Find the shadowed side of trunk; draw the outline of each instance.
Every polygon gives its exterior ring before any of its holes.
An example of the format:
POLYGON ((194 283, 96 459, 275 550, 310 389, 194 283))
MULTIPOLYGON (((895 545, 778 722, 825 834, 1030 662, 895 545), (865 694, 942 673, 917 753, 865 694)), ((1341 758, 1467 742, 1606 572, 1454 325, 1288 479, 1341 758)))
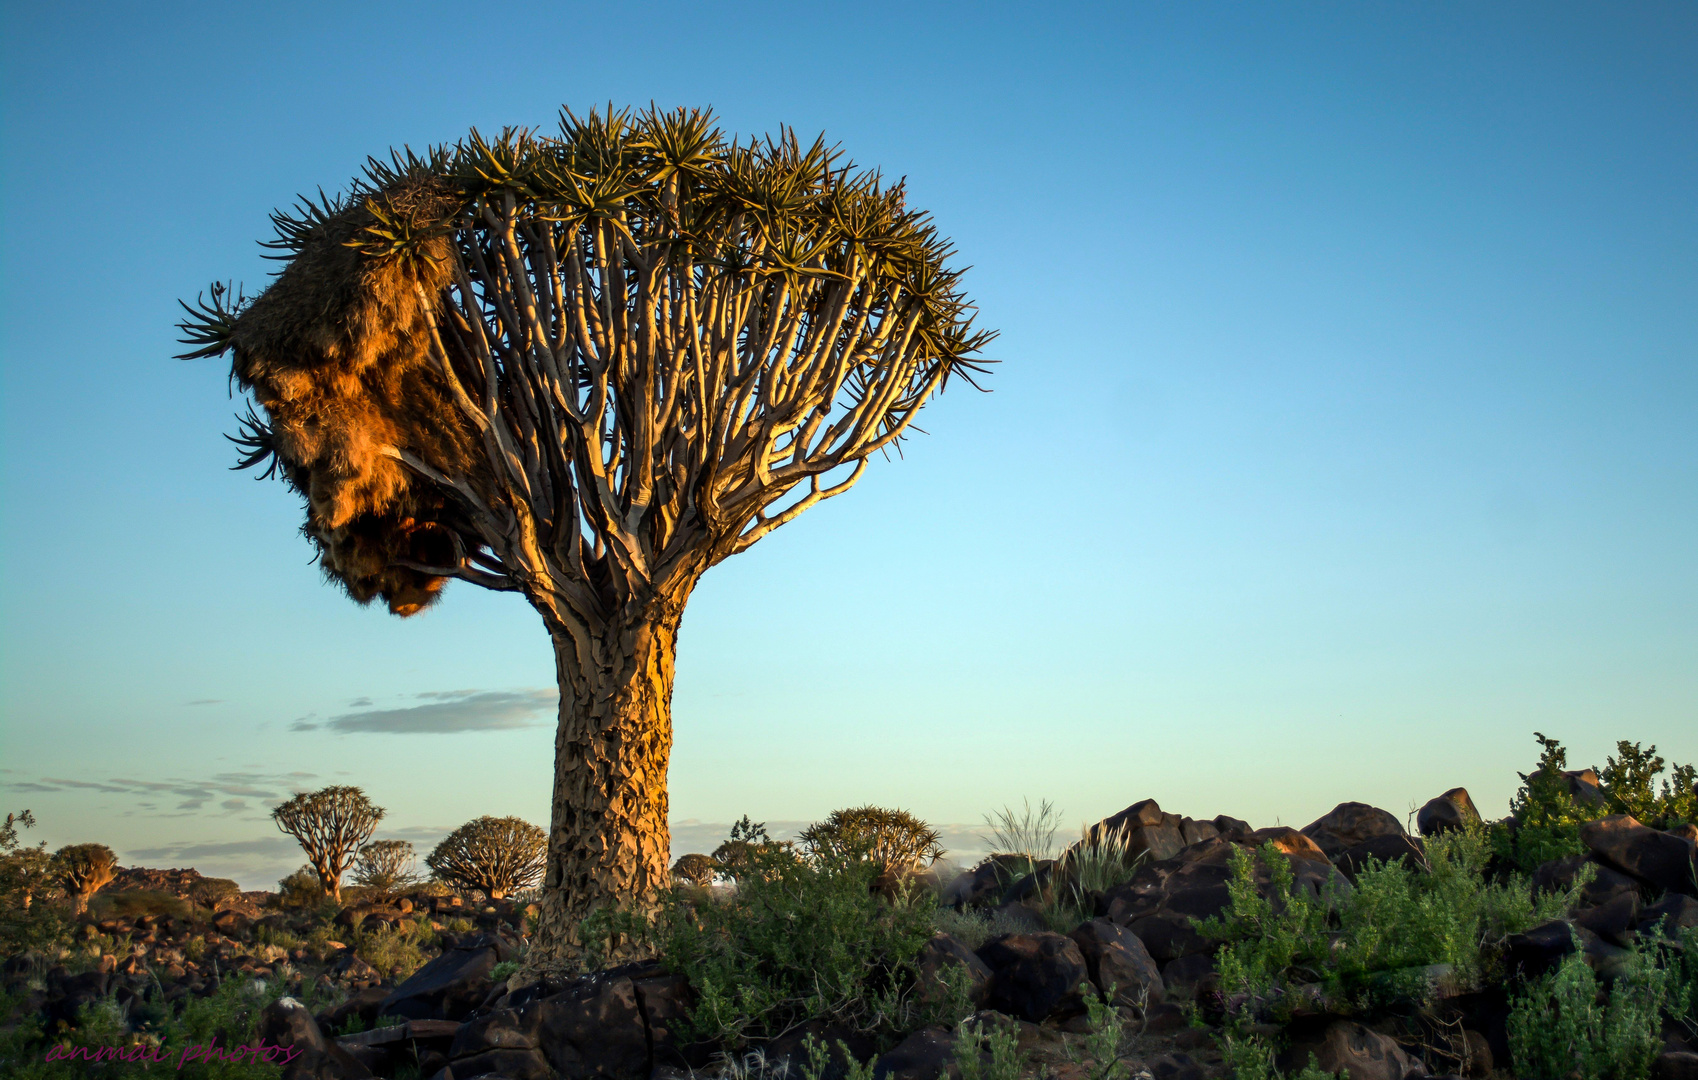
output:
POLYGON ((596 909, 609 905, 650 907, 670 884, 667 774, 672 736, 670 715, 677 635, 683 608, 683 599, 652 606, 641 619, 607 628, 583 644, 556 636, 555 646, 561 697, 556 742, 556 765, 538 950, 545 956, 567 958, 580 954, 579 923, 596 909))

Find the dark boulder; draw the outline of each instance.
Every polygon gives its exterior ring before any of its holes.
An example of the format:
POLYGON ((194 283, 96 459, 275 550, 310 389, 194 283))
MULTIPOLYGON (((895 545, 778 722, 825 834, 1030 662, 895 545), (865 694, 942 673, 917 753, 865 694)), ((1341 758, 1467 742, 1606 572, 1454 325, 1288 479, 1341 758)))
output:
POLYGON ((1637 893, 1628 893, 1619 896, 1607 903, 1578 913, 1573 916, 1574 924, 1616 945, 1626 947, 1632 944, 1631 938, 1639 922, 1641 905, 1637 893))
POLYGON ((1581 854, 1548 861, 1535 868, 1531 879, 1535 893, 1544 894, 1565 892, 1573 887, 1580 875, 1590 866, 1591 880, 1581 890, 1576 901, 1579 907, 1592 907, 1607 903, 1622 894, 1640 894, 1641 886, 1636 880, 1588 855, 1581 854))
POLYGON ((644 974, 653 970, 651 965, 629 965, 579 979, 560 992, 529 1005, 520 1011, 526 1022, 536 1024, 538 1049, 556 1071, 568 1080, 587 1080, 592 1077, 610 1080, 645 1080, 653 1066, 643 1012, 631 974, 644 974))
POLYGON ((1653 1063, 1651 1071, 1652 1080, 1698 1080, 1698 1053, 1679 1051, 1665 1051, 1658 1056, 1653 1063))
POLYGON ((1043 932, 1032 934, 1012 934, 994 938, 979 949, 978 954, 994 973, 987 1004, 992 1009, 1035 1022, 1083 1009, 1083 995, 1090 985, 1088 968, 1078 946, 1072 939, 1056 933, 1043 932))
POLYGON ((1424 1075, 1425 1071, 1420 1064, 1391 1038, 1352 1021, 1338 1020, 1331 1023, 1317 1035, 1294 1037, 1279 1059, 1280 1067, 1289 1074, 1296 1074, 1313 1059, 1322 1071, 1333 1074, 1348 1073, 1348 1080, 1404 1080, 1412 1074, 1424 1075))
POLYGON ((1207 995, 1219 982, 1212 952, 1200 952, 1181 957, 1165 965, 1161 971, 1166 994, 1173 1000, 1194 1001, 1207 995))
POLYGON ((379 1008, 380 1014, 415 1019, 459 1020, 464 1018, 484 1001, 492 987, 490 973, 499 959, 499 946, 488 937, 477 937, 458 947, 447 950, 426 964, 398 986, 384 999, 379 1008))
POLYGON ((1423 836, 1432 836, 1443 832, 1459 830, 1480 822, 1481 818, 1466 789, 1458 786, 1425 803, 1416 815, 1417 830, 1423 836))
POLYGON ((389 989, 374 986, 358 990, 340 1004, 314 1017, 322 1031, 333 1034, 340 1032, 346 1027, 351 1019, 358 1018, 361 1028, 368 1030, 375 1026, 381 1005, 390 993, 389 989))
POLYGON ((1655 904, 1645 907, 1641 913, 1640 928, 1641 933, 1654 932, 1659 926, 1664 935, 1671 938, 1678 937, 1681 929, 1698 926, 1698 900, 1678 893, 1668 893, 1655 904))
POLYGON ((307 1007, 292 997, 282 997, 265 1006, 256 1019, 255 1037, 258 1042, 295 1050, 297 1054, 283 1068, 283 1080, 367 1080, 373 1075, 369 1069, 335 1041, 326 1038, 307 1007))
POLYGON ((1154 799, 1145 799, 1101 821, 1087 830, 1087 838, 1094 840, 1111 833, 1123 833, 1126 838, 1128 858, 1143 857, 1150 861, 1161 861, 1172 857, 1188 844, 1182 830, 1183 819, 1176 815, 1164 813, 1154 799))
POLYGON ((955 1040, 951 1029, 935 1025, 918 1030, 878 1058, 873 1069, 874 1080, 937 1080, 949 1074, 954 1063, 955 1040))
POLYGON ((1252 840, 1257 848, 1269 843, 1284 854, 1324 862, 1329 860, 1325 852, 1307 833, 1285 826, 1274 826, 1256 830, 1252 835, 1252 840))
POLYGON ((1309 837, 1329 859, 1351 848, 1377 837, 1406 835, 1400 820, 1387 811, 1360 802, 1344 802, 1300 831, 1309 837))
POLYGON ((1359 872, 1374 862, 1384 865, 1400 863, 1409 869, 1423 871, 1429 869, 1425 856, 1424 845, 1420 839, 1403 834, 1393 835, 1388 834, 1372 838, 1340 853, 1333 858, 1333 862, 1347 878, 1354 882, 1359 872))
POLYGON ((1147 1067, 1150 1074, 1155 1080, 1209 1080, 1210 1072, 1201 1064, 1185 1053, 1174 1052, 1161 1054, 1149 1060, 1147 1067))
POLYGON ((921 999, 930 1002, 947 1001, 950 993, 947 980, 959 978, 965 979, 968 998, 976 1010, 983 1005, 989 993, 993 977, 992 971, 978 955, 959 939, 939 931, 921 950, 917 957, 917 985, 921 999))
POLYGON ((1166 963, 1184 956, 1212 952, 1216 945, 1201 935, 1194 926, 1190 916, 1164 911, 1132 921, 1128 929, 1140 939, 1149 955, 1159 963, 1166 963))
POLYGON ((1581 841, 1600 860, 1658 889, 1698 897, 1698 845, 1682 837, 1646 827, 1627 814, 1615 814, 1582 825, 1580 832, 1581 841))
POLYGON ((993 857, 974 869, 958 876, 943 890, 938 905, 958 909, 969 907, 987 906, 996 903, 1013 879, 1013 875, 1009 868, 993 857))
POLYGON ((1505 944, 1505 963, 1510 972, 1519 972, 1522 977, 1530 979, 1543 975, 1556 968, 1566 956, 1585 946, 1594 936, 1590 932, 1576 927, 1568 921, 1558 919, 1541 924, 1521 934, 1510 935, 1505 944))
POLYGON ((1165 988, 1157 965, 1137 935, 1105 919, 1096 919, 1078 926, 1069 936, 1076 944, 1085 960, 1091 981, 1102 994, 1113 988, 1115 1004, 1136 1006, 1143 1010, 1165 1000, 1165 988))
POLYGON ((844 1025, 813 1019, 757 1047, 766 1060, 766 1076, 802 1076, 811 1063, 807 1046, 810 1041, 826 1048, 826 1060, 818 1080, 846 1080, 852 1064, 859 1065, 873 1059, 878 1054, 878 1044, 872 1037, 844 1025))

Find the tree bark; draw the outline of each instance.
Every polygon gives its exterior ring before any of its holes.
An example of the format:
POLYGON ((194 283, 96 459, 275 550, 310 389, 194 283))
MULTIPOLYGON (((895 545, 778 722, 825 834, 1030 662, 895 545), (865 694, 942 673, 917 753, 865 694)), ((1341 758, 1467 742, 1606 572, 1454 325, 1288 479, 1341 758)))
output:
POLYGON ((611 906, 648 910, 670 884, 667 775, 672 737, 670 716, 677 634, 685 602, 682 597, 654 604, 623 623, 608 626, 580 641, 559 633, 554 636, 560 694, 554 785, 538 949, 543 957, 574 960, 583 954, 578 925, 596 909, 611 906))

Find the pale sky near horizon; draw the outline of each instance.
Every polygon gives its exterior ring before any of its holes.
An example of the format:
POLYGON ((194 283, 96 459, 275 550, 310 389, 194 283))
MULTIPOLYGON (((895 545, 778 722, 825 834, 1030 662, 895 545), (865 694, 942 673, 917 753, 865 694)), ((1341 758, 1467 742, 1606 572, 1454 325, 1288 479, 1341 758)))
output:
POLYGON ((1302 825, 1343 799, 1404 811, 1455 784, 1500 816, 1541 731, 1565 740, 1575 764, 1601 764, 1617 738, 1644 740, 1679 762, 1698 760, 1698 13, 1692 4, 713 5, 4 5, 0 161, 0 810, 33 809, 50 843, 102 841, 146 865, 190 865, 261 888, 300 863, 264 812, 293 788, 355 782, 390 811, 382 833, 426 844, 478 813, 548 818, 553 664, 541 623, 521 600, 455 584, 438 608, 406 622, 353 604, 319 578, 286 490, 233 471, 225 361, 175 362, 177 303, 217 279, 266 282, 267 213, 301 193, 342 188, 367 156, 515 125, 551 127, 559 105, 712 105, 732 132, 822 131, 859 162, 900 177, 958 248, 983 325, 1002 330, 986 395, 953 388, 927 411, 904 456, 707 575, 688 608, 679 656, 670 798, 681 850, 710 846, 743 813, 791 828, 850 804, 899 805, 946 826, 962 851, 983 812, 1048 797, 1076 824, 1153 795, 1170 811, 1302 825))

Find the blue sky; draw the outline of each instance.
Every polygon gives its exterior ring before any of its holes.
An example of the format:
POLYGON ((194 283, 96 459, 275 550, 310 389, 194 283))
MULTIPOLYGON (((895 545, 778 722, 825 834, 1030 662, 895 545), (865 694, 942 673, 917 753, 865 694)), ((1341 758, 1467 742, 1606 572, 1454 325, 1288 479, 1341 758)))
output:
POLYGON ((426 843, 482 812, 547 818, 552 661, 541 623, 520 600, 456 584, 440 607, 408 622, 355 606, 320 580, 284 489, 232 472, 225 364, 174 361, 176 304, 218 278, 264 283, 267 212, 304 192, 339 189, 369 155, 510 125, 550 125, 560 104, 713 105, 731 131, 822 130, 858 161, 900 177, 957 245, 985 325, 1001 329, 991 395, 953 389, 929 409, 906 455, 709 574, 689 605, 678 660, 671 795, 680 851, 713 842, 738 815, 798 824, 861 801, 903 806, 952 829, 959 848, 983 813, 1030 795, 1091 821, 1148 795, 1177 812, 1302 825, 1345 798, 1402 811, 1457 783, 1500 815, 1541 730, 1598 764, 1619 737, 1654 742, 1674 760, 1698 756, 1698 10, 1687 4, 906 5, 884 8, 777 5, 35 5, 5 4, 0 283, 0 798, 33 809, 51 843, 103 840, 131 859, 232 874, 257 888, 299 863, 263 811, 294 787, 357 782, 389 810, 385 833, 426 843))

